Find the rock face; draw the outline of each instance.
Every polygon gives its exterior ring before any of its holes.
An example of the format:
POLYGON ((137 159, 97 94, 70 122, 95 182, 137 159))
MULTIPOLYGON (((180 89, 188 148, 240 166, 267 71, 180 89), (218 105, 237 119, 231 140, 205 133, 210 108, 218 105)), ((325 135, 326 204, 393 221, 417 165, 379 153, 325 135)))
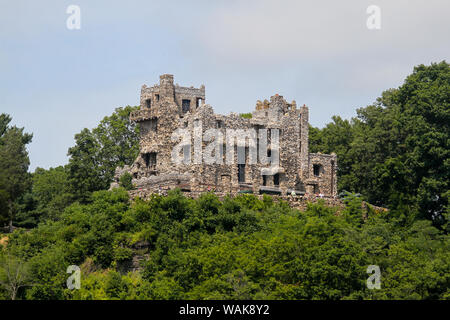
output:
POLYGON ((267 193, 279 195, 318 195, 322 197, 335 198, 337 191, 337 158, 335 154, 330 155, 309 153, 308 139, 309 109, 304 105, 298 109, 295 101, 289 103, 281 96, 277 94, 262 102, 258 100, 251 117, 242 117, 232 112, 228 116, 215 114, 211 106, 205 103, 205 87, 195 88, 182 87, 173 83, 173 75, 160 75, 160 84, 149 87, 145 85, 141 87, 140 110, 132 113, 129 119, 138 123, 141 129, 140 146, 140 153, 131 167, 117 168, 114 182, 111 187, 117 186, 121 175, 128 171, 133 177, 133 183, 141 193, 163 192, 169 189, 179 188, 186 192, 196 193, 210 191, 225 194, 235 194, 241 192, 251 192, 255 194, 267 193))

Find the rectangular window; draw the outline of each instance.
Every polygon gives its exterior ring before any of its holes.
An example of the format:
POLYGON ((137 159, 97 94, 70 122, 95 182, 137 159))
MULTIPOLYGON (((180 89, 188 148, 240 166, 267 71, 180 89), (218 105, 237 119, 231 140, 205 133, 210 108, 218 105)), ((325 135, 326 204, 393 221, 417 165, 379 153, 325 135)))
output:
POLYGON ((152 153, 146 153, 142 156, 144 156, 144 160, 147 168, 152 168, 153 170, 156 166, 156 153, 154 152, 150 152, 152 153))
POLYGON ((238 164, 238 182, 245 182, 245 164, 238 164))
POLYGON ((159 94, 155 94, 156 101, 159 101, 160 99, 160 98, 159 94))
POLYGON ((279 186, 279 175, 278 173, 274 175, 274 184, 275 186, 279 186))
POLYGON ((157 118, 152 118, 154 119, 150 119, 150 131, 155 132, 157 132, 157 118))
POLYGON ((187 100, 183 99, 182 102, 182 112, 185 113, 189 112, 190 110, 190 100, 187 100))
POLYGON ((146 107, 146 108, 150 109, 151 107, 151 99, 147 99, 146 101, 145 99, 146 107))
POLYGON ((267 175, 264 175, 262 176, 263 180, 263 186, 267 186, 267 175))
POLYGON ((150 167, 155 167, 156 165, 156 155, 158 154, 154 153, 150 153, 150 164, 149 162, 150 167))
POLYGON ((315 184, 314 187, 314 192, 313 190, 314 194, 319 194, 319 189, 318 185, 315 184))
POLYGON ((314 176, 318 177, 320 176, 320 172, 321 166, 318 164, 314 164, 313 167, 314 176))

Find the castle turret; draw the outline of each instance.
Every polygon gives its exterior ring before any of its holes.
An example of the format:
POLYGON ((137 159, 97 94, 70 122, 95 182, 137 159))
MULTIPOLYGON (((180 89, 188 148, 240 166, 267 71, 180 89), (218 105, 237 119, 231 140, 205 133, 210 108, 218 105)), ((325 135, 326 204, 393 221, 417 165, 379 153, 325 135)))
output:
POLYGON ((165 74, 160 76, 160 87, 159 85, 160 99, 163 101, 170 103, 174 103, 175 101, 175 93, 174 80, 173 75, 169 74, 165 74))

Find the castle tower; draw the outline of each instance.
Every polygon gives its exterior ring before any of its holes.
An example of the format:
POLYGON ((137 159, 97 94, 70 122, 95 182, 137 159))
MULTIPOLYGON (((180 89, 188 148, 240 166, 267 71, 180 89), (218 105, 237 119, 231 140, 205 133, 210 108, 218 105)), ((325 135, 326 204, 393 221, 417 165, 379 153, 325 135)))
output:
POLYGON ((160 84, 159 89, 160 95, 160 99, 168 103, 174 103, 175 101, 175 93, 174 80, 173 75, 167 74, 165 74, 160 76, 160 84))

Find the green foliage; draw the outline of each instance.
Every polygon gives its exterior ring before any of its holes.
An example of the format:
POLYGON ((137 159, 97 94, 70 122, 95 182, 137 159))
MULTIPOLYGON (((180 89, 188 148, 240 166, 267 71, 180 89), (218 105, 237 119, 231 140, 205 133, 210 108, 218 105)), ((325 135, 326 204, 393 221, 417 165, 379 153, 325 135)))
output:
POLYGON ((30 187, 30 181, 28 172, 29 160, 26 145, 30 143, 32 139, 32 135, 24 132, 24 128, 18 128, 15 126, 9 126, 11 119, 10 115, 0 114, 0 205, 2 209, 0 212, 0 222, 3 226, 4 222, 9 222, 11 230, 13 221, 17 213, 18 202, 23 193, 30 187))
POLYGON ((29 265, 20 259, 14 256, 7 254, 2 254, 0 251, 0 286, 5 292, 5 298, 15 300, 22 289, 31 284, 31 274, 29 270, 29 265))
POLYGON ((252 113, 240 113, 239 116, 246 119, 251 119, 252 117, 252 113))
POLYGON ((132 179, 132 175, 128 172, 126 172, 122 174, 119 181, 119 185, 127 190, 132 190, 133 188, 132 179))
POLYGON ((110 271, 107 275, 107 277, 105 285, 105 292, 108 298, 117 299, 119 299, 125 295, 128 291, 127 285, 126 284, 122 279, 122 277, 118 272, 114 271, 110 271))
POLYGON ((339 212, 321 202, 310 204, 303 213, 267 196, 260 200, 253 195, 242 195, 221 201, 213 193, 207 193, 194 200, 184 197, 179 190, 172 191, 166 196, 153 195, 148 201, 137 199, 130 203, 126 189, 120 188, 111 191, 96 191, 87 204, 75 203, 66 208, 58 221, 47 221, 29 232, 17 231, 11 234, 6 251, 27 263, 34 280, 33 286, 23 288, 19 297, 30 299, 443 299, 448 297, 449 238, 447 234, 436 228, 428 220, 419 220, 409 227, 401 225, 387 213, 375 214, 371 210, 365 220, 360 196, 346 196, 345 208, 339 212), (81 290, 69 291, 65 286, 67 265, 80 265, 82 270, 81 290), (382 290, 370 290, 366 288, 367 265, 379 265, 382 273, 382 290), (141 270, 131 271, 140 265, 131 265, 140 260, 141 270))
POLYGON ((117 108, 112 115, 103 119, 97 127, 92 130, 87 129, 83 129, 79 134, 75 135, 75 146, 69 148, 68 154, 70 157, 68 166, 68 170, 70 189, 76 199, 83 202, 87 202, 92 192, 107 189, 112 181, 116 167, 132 163, 137 156, 139 148, 138 140, 139 138, 139 127, 129 121, 129 117, 130 113, 138 108, 128 106, 124 108, 117 108))
POLYGON ((310 137, 310 145, 313 152, 335 152, 339 158, 338 185, 339 189, 362 193, 370 203, 390 207, 394 213, 406 223, 410 223, 417 218, 426 218, 441 226, 446 223, 445 212, 448 204, 450 185, 450 163, 449 159, 450 147, 450 65, 445 61, 429 66, 420 65, 415 68, 413 73, 407 77, 403 85, 398 88, 384 91, 375 104, 357 110, 357 117, 350 120, 343 120, 337 116, 333 117, 333 122, 322 129, 311 128, 310 137))
POLYGON ((20 204, 20 208, 17 217, 17 225, 24 227, 34 227, 40 222, 48 220, 58 220, 63 211, 72 201, 72 196, 69 190, 69 186, 67 182, 68 177, 67 168, 61 166, 48 169, 37 168, 32 175, 32 187, 30 191, 24 195, 20 204))

